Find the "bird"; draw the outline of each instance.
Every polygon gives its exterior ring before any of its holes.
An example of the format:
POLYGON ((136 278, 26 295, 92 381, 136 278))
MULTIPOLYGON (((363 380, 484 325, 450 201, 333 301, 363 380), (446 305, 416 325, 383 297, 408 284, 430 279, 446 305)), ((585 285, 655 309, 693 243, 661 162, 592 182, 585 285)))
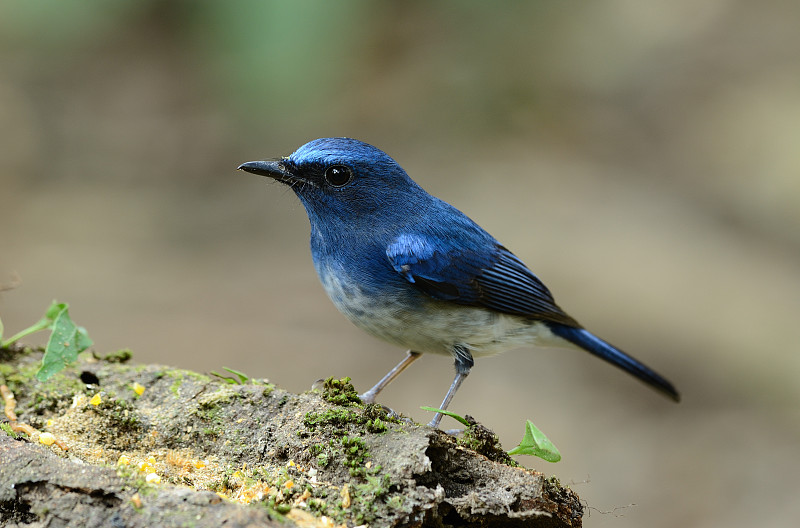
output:
MULTIPOLYGON (((355 138, 336 137, 311 140, 288 156, 242 163, 237 169, 270 178, 289 186, 304 206, 310 223, 310 248, 314 266, 325 292, 338 310, 360 329, 389 343, 407 349, 406 357, 360 397, 364 403, 373 403, 380 392, 424 353, 451 355, 456 374, 438 410, 445 410, 474 365, 474 359, 529 345, 582 349, 624 370, 677 403, 681 397, 671 382, 628 354, 591 333, 558 306, 546 285, 515 255, 460 210, 423 190, 394 159, 378 148, 355 138)), ((438 411, 428 425, 438 427, 443 415, 438 411)))

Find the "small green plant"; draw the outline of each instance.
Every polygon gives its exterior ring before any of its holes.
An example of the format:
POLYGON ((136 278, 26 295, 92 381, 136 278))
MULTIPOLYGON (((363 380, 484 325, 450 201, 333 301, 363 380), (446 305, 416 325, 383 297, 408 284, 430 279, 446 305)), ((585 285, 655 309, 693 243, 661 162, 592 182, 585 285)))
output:
POLYGON ((59 303, 54 300, 42 319, 36 323, 5 340, 2 337, 3 325, 0 321, 0 348, 7 347, 30 334, 43 330, 51 330, 51 335, 45 348, 45 353, 42 359, 42 365, 36 374, 37 379, 45 381, 77 359, 78 354, 91 346, 93 342, 89 337, 85 329, 76 325, 69 316, 67 303, 59 303))
POLYGON ((561 454, 553 443, 530 420, 526 420, 526 429, 522 440, 518 446, 508 452, 509 456, 518 454, 536 456, 546 461, 555 463, 561 460, 561 454))
POLYGON ((468 427, 472 425, 469 421, 457 414, 452 412, 428 406, 422 406, 421 409, 430 412, 440 413, 444 415, 448 416, 458 421, 464 425, 468 427))
POLYGON ((249 377, 245 374, 239 371, 223 366, 222 369, 234 375, 236 377, 221 374, 214 371, 210 371, 210 375, 218 377, 226 383, 230 384, 234 384, 243 385, 248 383, 249 377))
MULTIPOLYGON (((508 452, 508 455, 527 455, 539 457, 546 461, 555 463, 561 460, 561 455, 556 447, 543 432, 540 431, 530 420, 526 420, 526 429, 522 440, 518 446, 508 452)), ((437 412, 452 417, 467 427, 472 427, 473 423, 463 417, 452 412, 425 406, 420 409, 431 412, 437 412)))

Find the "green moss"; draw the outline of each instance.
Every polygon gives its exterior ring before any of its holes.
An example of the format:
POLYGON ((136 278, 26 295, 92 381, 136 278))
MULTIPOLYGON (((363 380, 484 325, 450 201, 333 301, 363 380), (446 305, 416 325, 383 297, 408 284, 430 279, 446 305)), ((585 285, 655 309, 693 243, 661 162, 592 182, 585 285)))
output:
POLYGON ((103 356, 99 356, 95 353, 92 355, 97 359, 102 360, 109 363, 125 363, 129 361, 132 357, 132 350, 125 348, 110 353, 103 356))
POLYGON ((561 484, 559 479, 555 476, 551 476, 544 480, 544 487, 545 491, 549 493, 554 490, 560 490, 564 487, 561 484))
MULTIPOLYGON (((391 478, 386 474, 381 476, 373 475, 366 475, 366 482, 362 484, 356 484, 353 488, 351 510, 357 524, 369 524, 373 522, 377 516, 380 504, 389 493, 391 484, 391 478)), ((402 504, 402 499, 398 499, 393 502, 395 504, 402 504)), ((391 498, 388 502, 392 502, 391 498)))
MULTIPOLYGON (((36 372, 38 371, 39 363, 31 363, 16 369, 5 376, 7 384, 13 392, 21 392, 23 388, 33 386, 36 372)), ((45 385, 50 385, 53 381, 52 377, 45 385)), ((63 376, 56 376, 59 378, 63 378, 63 376)), ((40 383, 39 386, 44 385, 40 383)))
POLYGON ((329 409, 323 412, 307 412, 304 418, 304 424, 313 432, 318 426, 331 426, 342 429, 348 425, 363 425, 366 432, 376 434, 381 434, 387 431, 387 422, 396 423, 396 420, 388 418, 386 411, 382 407, 375 405, 368 405, 364 410, 348 408, 337 408, 329 409))
POLYGON ((388 508, 396 510, 401 510, 403 506, 404 500, 404 496, 399 494, 392 496, 386 503, 388 508))
POLYGON ((142 497, 155 494, 158 490, 152 485, 147 483, 145 474, 140 471, 133 466, 129 465, 116 465, 116 475, 125 480, 130 487, 137 490, 142 497))
POLYGON ((363 466, 369 455, 367 447, 362 438, 355 436, 353 437, 345 436, 340 439, 340 441, 346 461, 345 464, 349 469, 351 476, 366 476, 366 471, 363 466))
POLYGON ((223 420, 222 415, 222 410, 219 406, 211 407, 202 407, 202 406, 192 411, 191 410, 191 414, 198 417, 198 418, 207 422, 222 424, 223 420))
POLYGON ((326 426, 331 425, 337 427, 341 427, 350 424, 359 424, 365 421, 364 415, 353 410, 348 409, 334 408, 321 413, 311 412, 307 412, 304 418, 304 425, 313 431, 318 426, 326 426))
POLYGON ((202 434, 206 436, 218 437, 223 435, 225 420, 222 404, 243 396, 236 392, 228 385, 223 385, 218 391, 202 396, 198 401, 198 407, 192 410, 191 414, 208 423, 208 426, 202 429, 202 434))
POLYGON ((175 378, 169 389, 176 397, 179 397, 179 389, 183 382, 183 378, 175 378))
POLYGON ((3 369, 5 383, 15 395, 18 401, 17 414, 23 419, 37 427, 42 424, 37 421, 37 417, 57 412, 69 406, 75 394, 83 391, 85 386, 75 374, 74 371, 66 371, 49 379, 45 382, 40 382, 34 378, 40 363, 36 361, 17 368, 7 367, 3 369))
POLYGON ((508 454, 502 447, 496 434, 492 431, 476 421, 470 415, 465 418, 470 422, 470 426, 466 428, 462 436, 457 439, 458 444, 485 456, 492 461, 499 462, 516 468, 519 464, 511 458, 508 454))
POLYGON ((371 524, 388 508, 402 511, 404 499, 396 490, 396 496, 392 496, 392 483, 391 476, 382 472, 381 466, 366 467, 365 463, 370 456, 367 445, 361 437, 351 435, 342 437, 337 441, 332 438, 326 446, 309 446, 309 452, 319 458, 324 458, 327 464, 344 461, 354 479, 349 482, 349 505, 343 506, 344 497, 337 490, 321 487, 310 487, 312 497, 307 500, 308 510, 317 515, 324 515, 341 524, 371 524))
POLYGON ((327 445, 321 444, 313 444, 308 447, 308 450, 311 455, 316 458, 319 467, 326 468, 330 463, 342 454, 336 448, 334 441, 331 439, 327 445))
POLYGON ((350 382, 351 378, 347 377, 339 379, 335 379, 330 377, 324 381, 322 391, 322 398, 329 402, 337 405, 348 406, 361 403, 360 397, 354 387, 350 382))
MULTIPOLYGON (((365 477, 369 472, 365 466, 366 461, 370 457, 368 447, 362 438, 358 436, 343 436, 337 440, 331 438, 327 444, 313 444, 308 447, 308 452, 315 458, 320 468, 325 468, 335 461, 340 460, 353 477, 365 477)), ((380 468, 371 468, 373 472, 380 468)))
POLYGON ((238 398, 242 398, 242 394, 238 392, 230 385, 225 384, 219 387, 221 388, 213 393, 205 394, 198 399, 199 406, 205 409, 209 409, 220 406, 222 404, 231 402, 238 398))
POLYGON ((368 432, 375 434, 379 434, 383 433, 387 431, 387 427, 385 423, 379 418, 375 418, 374 420, 369 420, 365 423, 365 427, 368 432))
MULTIPOLYGON (((94 407, 94 411, 108 418, 119 432, 138 430, 141 426, 140 419, 135 407, 127 401, 106 397, 100 404, 94 407)), ((85 407, 86 412, 92 409, 89 407, 85 407)))
MULTIPOLYGON (((379 404, 372 403, 364 406, 364 416, 369 420, 382 422, 385 426, 386 423, 392 423, 402 425, 405 423, 412 423, 409 421, 404 422, 396 415, 390 415, 386 408, 379 404)), ((376 425, 377 428, 380 428, 380 425, 376 425)), ((380 430, 375 432, 381 432, 380 430)))
POLYGON ((327 512, 328 506, 327 502, 323 499, 312 497, 306 501, 308 507, 310 511, 315 513, 324 514, 327 512))
POLYGON ((222 435, 222 429, 218 428, 209 427, 208 428, 204 428, 201 432, 204 436, 208 436, 216 438, 222 435))
POLYGON ((325 452, 318 454, 316 458, 318 464, 321 468, 325 468, 330 464, 331 460, 330 454, 328 452, 325 452))
POLYGON ((5 377, 10 375, 16 372, 16 369, 12 366, 0 363, 0 376, 5 377))
POLYGON ((173 383, 170 385, 169 389, 176 397, 180 397, 179 390, 182 385, 184 381, 184 377, 181 371, 169 371, 165 373, 157 373, 157 380, 165 375, 172 379, 173 383))
POLYGON ((156 373, 156 379, 166 376, 174 380, 169 389, 176 397, 179 397, 179 391, 181 387, 186 381, 187 378, 202 384, 206 384, 210 382, 211 378, 202 374, 183 370, 170 370, 162 372, 156 373))
POLYGON ((12 430, 10 425, 8 423, 2 422, 0 424, 0 429, 6 433, 9 436, 14 439, 17 439, 18 437, 17 433, 12 430))
POLYGON ((211 377, 200 373, 184 370, 180 370, 182 371, 177 371, 183 376, 192 379, 192 380, 202 384, 207 384, 212 381, 211 377))

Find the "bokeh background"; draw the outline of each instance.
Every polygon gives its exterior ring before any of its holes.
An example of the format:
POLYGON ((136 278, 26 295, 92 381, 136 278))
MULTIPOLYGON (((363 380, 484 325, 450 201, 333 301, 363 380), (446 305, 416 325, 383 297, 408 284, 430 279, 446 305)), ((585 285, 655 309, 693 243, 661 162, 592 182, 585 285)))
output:
MULTIPOLYGON (((235 169, 240 162, 288 154, 306 141, 323 136, 355 136, 385 149, 425 188, 468 213, 531 266, 577 320, 670 377, 685 396, 677 406, 618 371, 579 351, 524 349, 478 362, 450 409, 471 414, 498 432, 507 449, 515 446, 529 417, 557 443, 565 458, 555 466, 532 458, 522 461, 569 482, 589 506, 585 526, 643 527, 789 527, 800 517, 800 65, 800 8, 796 2, 728 0, 562 2, 174 1, 29 0, 0 3, 0 283, 17 287, 0 293, 0 315, 9 334, 37 320, 53 298, 70 303, 73 319, 87 327, 100 353, 130 346, 138 362, 159 362, 205 372, 227 366, 296 391, 307 390, 317 378, 348 375, 364 391, 401 358, 404 352, 364 335, 334 310, 316 280, 307 248, 308 226, 304 211, 289 189, 235 169)), ((438 404, 451 380, 453 364, 445 357, 424 357, 385 391, 382 402, 425 422, 430 418, 418 406, 438 404)))

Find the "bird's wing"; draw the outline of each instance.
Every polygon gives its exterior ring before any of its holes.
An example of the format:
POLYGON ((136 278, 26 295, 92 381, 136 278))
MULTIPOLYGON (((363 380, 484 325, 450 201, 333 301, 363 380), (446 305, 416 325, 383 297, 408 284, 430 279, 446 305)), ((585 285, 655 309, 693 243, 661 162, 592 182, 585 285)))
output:
POLYGON ((504 247, 496 244, 487 251, 476 251, 457 246, 451 242, 419 235, 401 235, 388 246, 386 255, 394 270, 421 291, 434 298, 466 305, 481 306, 502 312, 580 327, 578 323, 557 306, 549 290, 519 259, 504 247))

